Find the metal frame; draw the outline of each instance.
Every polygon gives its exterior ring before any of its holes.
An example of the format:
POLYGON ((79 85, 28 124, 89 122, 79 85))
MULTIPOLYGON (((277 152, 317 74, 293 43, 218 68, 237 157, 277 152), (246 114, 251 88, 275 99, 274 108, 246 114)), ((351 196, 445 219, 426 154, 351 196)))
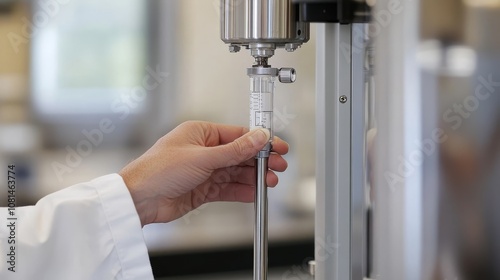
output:
POLYGON ((316 98, 317 160, 316 169, 317 189, 315 239, 315 258, 316 262, 315 277, 322 280, 362 280, 366 273, 366 215, 364 181, 365 110, 364 47, 364 24, 352 24, 344 25, 336 23, 332 24, 319 24, 317 31, 317 81, 316 98), (363 39, 359 42, 359 35, 363 39))

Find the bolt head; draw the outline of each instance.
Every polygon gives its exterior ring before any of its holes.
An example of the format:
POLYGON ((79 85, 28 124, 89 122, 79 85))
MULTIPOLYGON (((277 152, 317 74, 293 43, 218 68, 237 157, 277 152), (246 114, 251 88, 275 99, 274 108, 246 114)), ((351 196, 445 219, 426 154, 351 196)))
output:
POLYGON ((285 50, 288 52, 294 52, 298 47, 298 45, 297 44, 289 43, 287 44, 285 44, 285 50))
POLYGON ((346 103, 347 101, 347 96, 343 95, 339 97, 339 101, 342 103, 346 103))
POLYGON ((229 47, 229 51, 232 53, 236 53, 240 51, 241 47, 236 45, 230 45, 229 47))

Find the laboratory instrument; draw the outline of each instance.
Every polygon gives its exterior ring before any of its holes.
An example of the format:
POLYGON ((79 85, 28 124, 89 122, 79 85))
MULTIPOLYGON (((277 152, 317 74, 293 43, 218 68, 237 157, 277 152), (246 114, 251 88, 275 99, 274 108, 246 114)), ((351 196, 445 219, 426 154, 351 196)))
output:
MULTIPOLYGON (((221 38, 233 53, 248 48, 256 63, 247 72, 251 81, 251 127, 264 127, 272 130, 272 106, 273 84, 280 71, 267 64, 277 48, 293 51, 309 39, 309 22, 316 22, 316 175, 315 260, 310 263, 311 274, 317 280, 412 279, 500 279, 500 219, 497 202, 500 195, 498 167, 500 163, 500 98, 500 41, 493 28, 500 25, 500 0, 471 1, 319 0, 262 1, 240 0, 222 0, 221 38)), ((265 188, 266 156, 272 148, 272 143, 257 155, 257 181, 254 279, 266 279, 267 207, 265 188)), ((280 76, 281 81, 293 80, 293 70, 280 76)))
POLYGON ((269 59, 274 55, 276 48, 283 48, 287 51, 292 52, 309 40, 309 23, 298 22, 296 7, 291 0, 221 0, 221 39, 229 44, 229 52, 238 52, 243 47, 250 50, 250 54, 255 60, 254 65, 246 70, 250 80, 250 129, 264 128, 269 130, 271 136, 268 143, 255 157, 256 174, 254 244, 254 280, 267 280, 268 206, 266 176, 268 169, 268 160, 272 150, 273 128, 273 105, 274 85, 276 78, 282 83, 291 83, 295 81, 296 74, 294 68, 274 68, 269 63, 269 59))

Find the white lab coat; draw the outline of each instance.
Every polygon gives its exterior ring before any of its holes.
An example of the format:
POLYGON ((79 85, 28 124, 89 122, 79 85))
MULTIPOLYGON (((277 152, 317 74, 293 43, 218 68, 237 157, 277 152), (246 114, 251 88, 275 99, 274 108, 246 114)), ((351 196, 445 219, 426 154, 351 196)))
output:
POLYGON ((112 174, 101 177, 89 182, 75 185, 42 198, 35 206, 15 208, 16 221, 15 242, 15 272, 9 271, 10 247, 14 244, 8 244, 10 229, 6 226, 13 220, 7 220, 9 213, 7 208, 0 208, 0 279, 14 279, 25 280, 36 279, 59 280, 94 279, 98 280, 119 279, 138 279, 142 280, 153 279, 153 276, 139 218, 129 192, 119 174, 112 174))

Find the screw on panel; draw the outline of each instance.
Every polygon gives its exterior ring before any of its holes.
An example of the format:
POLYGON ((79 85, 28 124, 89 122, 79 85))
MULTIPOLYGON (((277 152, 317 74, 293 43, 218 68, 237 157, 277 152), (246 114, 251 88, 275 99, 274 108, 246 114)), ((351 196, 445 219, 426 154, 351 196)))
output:
POLYGON ((347 96, 346 95, 342 95, 341 97, 340 95, 339 101, 342 103, 346 103, 347 101, 347 96))

